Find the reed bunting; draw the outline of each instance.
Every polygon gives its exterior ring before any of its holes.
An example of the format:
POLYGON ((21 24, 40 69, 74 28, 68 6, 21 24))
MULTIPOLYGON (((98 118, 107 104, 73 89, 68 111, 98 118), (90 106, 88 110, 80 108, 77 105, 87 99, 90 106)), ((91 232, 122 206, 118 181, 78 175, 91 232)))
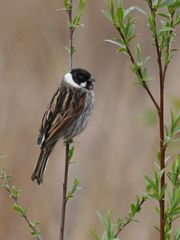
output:
POLYGON ((63 138, 64 142, 68 141, 72 139, 84 130, 91 116, 94 105, 94 101, 93 82, 96 81, 92 78, 90 73, 84 69, 78 68, 76 69, 72 69, 72 71, 65 74, 61 84, 53 96, 51 101, 43 117, 37 142, 40 146, 40 153, 38 161, 36 166, 31 177, 33 181, 36 180, 38 184, 41 184, 43 180, 43 175, 49 156, 53 150, 55 145, 60 138, 63 138))

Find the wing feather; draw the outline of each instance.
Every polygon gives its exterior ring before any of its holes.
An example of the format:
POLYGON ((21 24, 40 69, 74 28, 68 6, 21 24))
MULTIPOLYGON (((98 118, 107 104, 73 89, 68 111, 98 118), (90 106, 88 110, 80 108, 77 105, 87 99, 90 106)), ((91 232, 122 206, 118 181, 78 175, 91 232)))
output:
POLYGON ((84 92, 70 88, 70 87, 63 86, 57 90, 52 99, 48 108, 43 117, 39 135, 38 139, 38 143, 41 144, 41 148, 47 147, 47 146, 51 145, 56 142, 59 138, 63 137, 64 132, 65 132, 70 125, 77 119, 82 112, 85 106, 85 102, 86 96, 85 92, 84 92))

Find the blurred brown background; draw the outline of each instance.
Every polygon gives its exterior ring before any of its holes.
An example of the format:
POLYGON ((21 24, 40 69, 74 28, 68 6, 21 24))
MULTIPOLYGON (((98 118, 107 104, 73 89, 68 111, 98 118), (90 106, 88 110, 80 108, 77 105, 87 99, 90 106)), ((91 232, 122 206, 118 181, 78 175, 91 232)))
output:
MULTIPOLYGON (((66 232, 66 239, 81 240, 88 240, 93 239, 89 231, 94 228, 101 232, 102 228, 95 211, 106 212, 109 208, 113 209, 114 217, 127 215, 130 204, 134 201, 136 194, 141 194, 145 187, 143 174, 152 172, 156 158, 155 153, 157 149, 157 126, 147 126, 144 120, 144 114, 147 110, 152 108, 152 104, 143 89, 132 82, 136 79, 129 69, 129 63, 125 57, 117 53, 115 47, 103 42, 103 40, 117 35, 101 12, 105 7, 105 0, 94 1, 90 0, 87 5, 82 22, 86 26, 77 30, 74 41, 78 51, 74 60, 74 66, 87 68, 97 79, 95 90, 96 94, 96 106, 94 114, 86 130, 77 139, 74 161, 77 161, 70 169, 70 183, 75 176, 80 180, 82 189, 68 205, 66 232)), ((12 1, 1 1, 0 14, 0 121, 0 154, 9 156, 0 160, 0 168, 4 168, 13 175, 11 182, 23 190, 21 198, 23 206, 27 208, 31 219, 40 221, 41 231, 44 239, 58 239, 64 162, 64 147, 61 141, 57 146, 50 159, 43 184, 40 188, 36 183, 31 182, 30 177, 39 153, 39 149, 36 145, 36 140, 42 116, 53 94, 61 80, 63 74, 68 68, 68 60, 65 48, 67 44, 67 20, 65 12, 55 10, 63 7, 63 1, 51 0, 16 0, 12 1)), ((0 239, 10 240, 31 239, 28 228, 23 221, 12 209, 12 201, 1 188, 0 193, 0 239)), ((139 224, 130 224, 122 233, 121 238, 139 240, 154 239, 158 236, 152 226, 159 223, 153 209, 155 203, 145 203, 142 212, 137 218, 143 222, 139 224)), ((166 89, 167 107, 173 97, 178 98, 180 86, 179 75, 180 55, 177 53, 168 71, 166 89)), ((137 29, 140 34, 136 40, 142 43, 143 56, 155 54, 150 41, 150 36, 146 28, 146 23, 143 19, 139 19, 137 29)), ((151 57, 149 71, 151 76, 157 76, 156 61, 151 57)), ((139 5, 146 9, 144 1, 129 1, 125 5, 139 5)), ((154 80, 149 84, 155 94, 159 93, 154 80)), ((178 33, 176 47, 180 47, 180 36, 178 33)))

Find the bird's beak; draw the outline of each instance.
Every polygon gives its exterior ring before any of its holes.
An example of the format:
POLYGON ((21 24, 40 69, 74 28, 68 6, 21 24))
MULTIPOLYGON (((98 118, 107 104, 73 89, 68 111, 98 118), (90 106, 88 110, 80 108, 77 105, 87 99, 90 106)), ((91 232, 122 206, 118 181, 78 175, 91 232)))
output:
POLYGON ((89 81, 90 82, 94 82, 97 81, 93 78, 90 78, 89 81))

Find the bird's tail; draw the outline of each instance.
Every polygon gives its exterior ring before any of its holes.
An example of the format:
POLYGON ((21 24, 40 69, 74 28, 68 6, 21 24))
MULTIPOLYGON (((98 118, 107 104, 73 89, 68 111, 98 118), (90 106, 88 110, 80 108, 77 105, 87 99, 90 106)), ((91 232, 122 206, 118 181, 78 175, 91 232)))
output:
POLYGON ((38 161, 36 166, 32 174, 31 178, 34 182, 35 179, 39 185, 42 184, 43 180, 43 176, 45 169, 45 168, 47 164, 48 158, 52 150, 51 148, 49 149, 41 149, 41 153, 40 153, 38 161))

